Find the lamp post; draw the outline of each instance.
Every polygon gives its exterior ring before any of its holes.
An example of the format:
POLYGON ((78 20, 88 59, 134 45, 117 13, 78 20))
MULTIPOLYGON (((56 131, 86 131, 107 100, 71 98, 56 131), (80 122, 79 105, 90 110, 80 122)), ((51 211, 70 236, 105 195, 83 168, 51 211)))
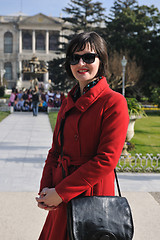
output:
POLYGON ((121 62, 122 66, 123 75, 122 80, 122 95, 125 96, 125 70, 127 62, 128 61, 124 58, 126 57, 124 55, 123 58, 121 62))
POLYGON ((0 71, 1 81, 1 86, 3 86, 3 77, 6 71, 5 69, 1 69, 0 71))

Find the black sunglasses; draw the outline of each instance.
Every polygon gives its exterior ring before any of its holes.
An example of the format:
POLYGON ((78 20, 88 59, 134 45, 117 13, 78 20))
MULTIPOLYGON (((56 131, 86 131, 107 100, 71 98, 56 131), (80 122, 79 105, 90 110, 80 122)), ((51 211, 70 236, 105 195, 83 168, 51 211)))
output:
POLYGON ((98 54, 92 53, 86 53, 82 55, 76 54, 72 54, 69 59, 70 65, 74 65, 78 64, 81 58, 82 58, 82 59, 85 63, 90 64, 94 62, 96 57, 98 57, 98 54))

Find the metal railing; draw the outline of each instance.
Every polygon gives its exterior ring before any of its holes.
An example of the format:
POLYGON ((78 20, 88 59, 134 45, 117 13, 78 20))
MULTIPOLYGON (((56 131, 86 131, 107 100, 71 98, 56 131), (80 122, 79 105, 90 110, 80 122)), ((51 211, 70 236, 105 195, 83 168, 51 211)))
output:
POLYGON ((158 154, 155 156, 152 155, 154 154, 147 154, 144 156, 140 153, 138 153, 134 155, 136 156, 129 155, 131 154, 127 155, 121 156, 117 165, 116 170, 120 172, 156 172, 160 173, 160 154, 158 154))

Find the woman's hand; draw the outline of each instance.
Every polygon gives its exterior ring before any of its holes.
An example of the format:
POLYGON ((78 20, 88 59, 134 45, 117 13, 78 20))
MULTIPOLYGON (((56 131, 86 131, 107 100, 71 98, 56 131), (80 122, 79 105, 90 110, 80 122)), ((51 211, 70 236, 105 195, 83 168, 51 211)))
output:
POLYGON ((56 209, 57 207, 62 201, 61 197, 58 195, 55 189, 56 188, 45 188, 41 191, 40 196, 41 197, 37 197, 36 200, 38 203, 38 207, 43 208, 41 209, 50 210, 48 211, 56 209))

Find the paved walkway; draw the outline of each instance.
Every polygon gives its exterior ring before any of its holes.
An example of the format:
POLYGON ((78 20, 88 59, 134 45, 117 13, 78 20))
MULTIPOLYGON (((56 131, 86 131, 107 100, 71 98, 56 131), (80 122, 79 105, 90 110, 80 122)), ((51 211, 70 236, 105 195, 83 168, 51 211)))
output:
POLYGON ((38 191, 40 177, 43 166, 48 150, 51 146, 52 136, 52 132, 48 117, 48 115, 44 113, 39 113, 38 117, 33 117, 32 113, 27 113, 19 112, 11 114, 5 119, 0 123, 0 191, 38 191))
MULTIPOLYGON (((10 115, 0 123, 0 206, 0 239, 7 240, 37 240, 47 213, 42 210, 37 208, 35 198, 37 194, 40 180, 44 163, 48 150, 51 146, 52 138, 52 132, 47 114, 41 113, 36 117, 32 117, 32 113, 14 113, 10 115)), ((134 240, 160 240, 160 174, 143 174, 119 173, 119 178, 122 194, 127 197, 132 209, 135 226, 135 231, 134 240)))

